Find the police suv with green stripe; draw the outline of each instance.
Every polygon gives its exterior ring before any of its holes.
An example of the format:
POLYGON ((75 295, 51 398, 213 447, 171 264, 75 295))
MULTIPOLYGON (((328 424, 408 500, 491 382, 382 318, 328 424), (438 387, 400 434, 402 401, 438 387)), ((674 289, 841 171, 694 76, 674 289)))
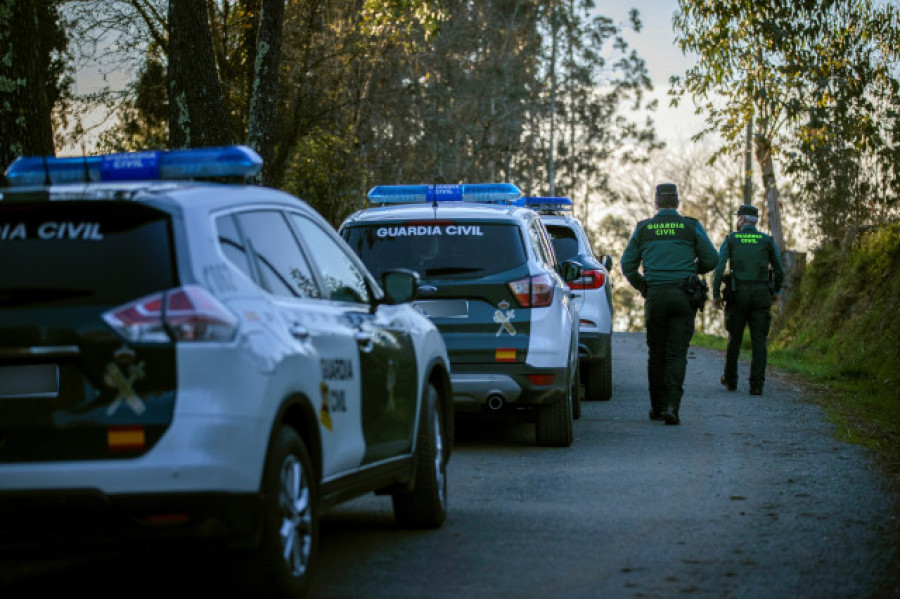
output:
POLYGON ((376 206, 352 214, 339 228, 342 235, 374 274, 397 268, 411 269, 422 276, 415 304, 435 322, 444 337, 450 358, 453 392, 457 413, 514 414, 535 420, 537 443, 546 446, 569 446, 572 441, 572 421, 580 410, 578 391, 578 313, 566 283, 579 277, 582 268, 575 262, 558 263, 545 226, 536 212, 518 205, 522 193, 512 184, 472 184, 464 185, 406 185, 374 187, 367 197, 376 206))
POLYGON ((613 311, 612 296, 612 286, 609 275, 613 260, 607 255, 599 260, 595 257, 587 236, 579 220, 572 215, 572 200, 566 197, 527 197, 523 199, 526 206, 540 213, 551 239, 558 259, 577 261, 583 268, 582 276, 568 283, 579 310, 579 339, 580 373, 585 386, 585 399, 590 400, 610 400, 612 393, 612 348, 611 344, 613 311))
POLYGON ((255 595, 297 597, 306 592, 315 558, 320 510, 365 492, 390 493, 398 523, 414 527, 439 527, 446 511, 446 467, 453 437, 453 409, 446 347, 434 324, 410 303, 418 284, 414 272, 382 271, 381 286, 325 220, 303 201, 279 191, 245 184, 200 182, 189 179, 252 176, 262 168, 258 154, 244 146, 192 150, 134 153, 82 158, 20 158, 5 173, 13 187, 0 189, 0 541, 186 536, 245 551, 255 595))

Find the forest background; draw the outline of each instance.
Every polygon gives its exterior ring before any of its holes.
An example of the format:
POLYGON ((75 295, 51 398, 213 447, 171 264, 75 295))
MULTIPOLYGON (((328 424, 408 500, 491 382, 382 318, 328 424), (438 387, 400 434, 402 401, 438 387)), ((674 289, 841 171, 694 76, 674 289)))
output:
MULTIPOLYGON (((772 346, 805 363, 807 375, 853 387, 841 396, 875 397, 878 408, 841 412, 876 444, 887 448, 897 471, 900 346, 897 281, 900 193, 900 14, 896 0, 675 0, 671 20, 676 46, 691 61, 669 82, 669 102, 695 108, 703 127, 691 141, 664 144, 653 121, 658 102, 644 59, 628 44, 644 25, 637 9, 617 21, 591 0, 0 0, 0 170, 20 155, 50 155, 74 147, 85 153, 246 143, 265 159, 259 182, 301 196, 335 225, 365 204, 365 193, 375 183, 512 181, 527 195, 570 196, 598 255, 609 254, 617 261, 637 220, 651 216, 653 187, 663 180, 678 184, 684 213, 699 218, 717 245, 734 224, 735 206, 754 202, 791 265, 792 298, 779 306, 772 346), (100 72, 128 74, 125 85, 77 94, 74 81, 85 64, 99 65, 100 72)), ((616 331, 641 329, 643 302, 619 275, 614 277, 616 331)), ((698 318, 698 330, 722 335, 721 316, 710 308, 698 318)))

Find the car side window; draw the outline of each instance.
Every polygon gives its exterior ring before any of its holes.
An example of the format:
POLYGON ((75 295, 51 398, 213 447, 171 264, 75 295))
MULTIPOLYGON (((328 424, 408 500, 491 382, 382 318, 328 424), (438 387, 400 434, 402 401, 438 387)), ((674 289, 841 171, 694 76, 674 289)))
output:
POLYGON ((533 244, 537 251, 539 259, 549 268, 554 268, 554 257, 548 243, 542 227, 540 227, 536 219, 529 224, 529 234, 533 244))
POLYGON ((563 261, 577 257, 579 250, 579 242, 575 231, 563 226, 551 226, 547 229, 551 236, 551 241, 558 259, 563 261))
POLYGON ((253 279, 248 250, 243 241, 237 228, 233 215, 226 215, 216 219, 216 227, 219 245, 228 261, 234 265, 245 274, 248 278, 253 279))
POLYGON ((345 250, 337 241, 316 223, 306 217, 291 212, 290 217, 297 228, 301 238, 310 250, 311 258, 324 280, 329 297, 334 300, 358 303, 371 303, 371 297, 364 273, 345 250))
POLYGON ((316 282, 309 265, 302 252, 282 213, 270 210, 239 213, 237 219, 247 241, 259 273, 261 286, 272 294, 297 298, 320 298, 322 294, 316 282))

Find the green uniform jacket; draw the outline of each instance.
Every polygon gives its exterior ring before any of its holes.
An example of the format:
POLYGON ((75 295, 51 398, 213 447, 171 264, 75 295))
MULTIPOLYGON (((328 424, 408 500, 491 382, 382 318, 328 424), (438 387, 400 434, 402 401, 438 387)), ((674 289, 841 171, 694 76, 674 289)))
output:
POLYGON ((681 282, 693 274, 705 274, 716 266, 718 255, 705 230, 698 220, 681 215, 674 209, 660 209, 654 217, 639 222, 630 238, 621 260, 623 273, 632 286, 641 291, 644 281, 649 285, 681 282), (643 275, 638 269, 643 262, 643 275))
POLYGON ((743 281, 763 282, 768 280, 768 271, 770 264, 773 271, 773 293, 778 293, 781 289, 784 276, 784 271, 779 251, 772 237, 760 232, 753 226, 744 226, 740 231, 730 233, 721 246, 713 280, 713 299, 720 299, 720 288, 727 261, 731 261, 731 271, 738 282, 743 281))

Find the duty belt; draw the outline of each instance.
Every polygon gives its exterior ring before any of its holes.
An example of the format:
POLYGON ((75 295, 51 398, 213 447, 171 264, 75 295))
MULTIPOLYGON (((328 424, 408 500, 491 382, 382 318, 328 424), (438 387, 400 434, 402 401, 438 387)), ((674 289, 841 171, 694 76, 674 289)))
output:
POLYGON ((648 288, 684 288, 684 282, 667 282, 665 283, 648 283, 648 288))
POLYGON ((739 286, 742 285, 768 285, 770 281, 766 280, 746 280, 738 279, 737 281, 739 286))

